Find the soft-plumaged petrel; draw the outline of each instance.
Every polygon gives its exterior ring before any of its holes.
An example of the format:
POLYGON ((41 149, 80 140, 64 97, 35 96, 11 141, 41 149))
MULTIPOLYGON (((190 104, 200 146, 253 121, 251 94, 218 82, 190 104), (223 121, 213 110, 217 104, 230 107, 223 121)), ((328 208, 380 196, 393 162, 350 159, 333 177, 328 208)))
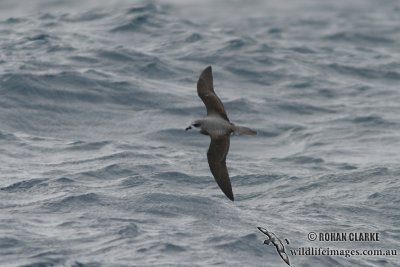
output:
MULTIPOLYGON (((290 263, 288 255, 282 242, 274 233, 270 232, 264 228, 260 227, 257 227, 260 231, 266 235, 267 235, 268 239, 264 240, 263 244, 272 245, 270 244, 274 245, 277 251, 277 252, 284 262, 285 261, 290 267, 290 263)), ((286 243, 289 244, 289 241, 285 238, 286 243)))
POLYGON ((216 94, 213 87, 213 79, 211 66, 208 66, 201 74, 197 83, 197 88, 198 96, 201 98, 205 105, 207 110, 207 115, 205 118, 194 121, 186 130, 192 129, 192 126, 196 128, 200 129, 200 133, 210 136, 211 140, 207 155, 209 166, 212 173, 219 187, 229 199, 233 201, 234 197, 230 180, 226 164, 226 157, 228 153, 230 142, 230 135, 234 133, 241 135, 257 135, 256 131, 246 127, 236 126, 230 122, 227 115, 223 104, 216 94))

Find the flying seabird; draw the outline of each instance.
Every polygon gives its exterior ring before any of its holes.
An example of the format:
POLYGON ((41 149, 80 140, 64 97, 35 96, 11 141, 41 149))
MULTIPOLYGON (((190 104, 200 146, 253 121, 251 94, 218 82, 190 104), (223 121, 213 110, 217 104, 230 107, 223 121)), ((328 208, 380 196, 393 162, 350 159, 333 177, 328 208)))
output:
POLYGON ((210 145, 207 153, 207 157, 210 169, 219 187, 230 200, 234 200, 231 184, 226 164, 226 157, 229 151, 230 139, 230 135, 234 133, 241 135, 256 135, 257 132, 247 127, 237 126, 230 122, 227 115, 223 104, 216 94, 213 87, 213 79, 211 66, 208 66, 201 74, 197 83, 197 89, 198 95, 202 100, 206 107, 207 111, 207 115, 205 118, 194 121, 186 130, 192 129, 192 126, 199 129, 201 134, 209 135, 211 139, 210 145))
MULTIPOLYGON (((271 244, 275 246, 277 252, 284 262, 285 261, 290 267, 290 263, 288 255, 282 242, 274 233, 268 231, 264 228, 260 227, 257 227, 260 231, 266 235, 267 235, 268 239, 264 240, 263 244, 271 245, 271 244)), ((288 245, 289 243, 289 242, 286 238, 285 240, 288 245)))

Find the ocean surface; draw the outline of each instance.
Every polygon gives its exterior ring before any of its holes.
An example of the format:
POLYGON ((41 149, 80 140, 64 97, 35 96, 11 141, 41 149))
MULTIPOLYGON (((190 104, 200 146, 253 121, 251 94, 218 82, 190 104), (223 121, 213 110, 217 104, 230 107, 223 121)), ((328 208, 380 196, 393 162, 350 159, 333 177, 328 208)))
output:
POLYGON ((91 267, 106 266, 286 266, 273 246, 262 244, 266 236, 256 229, 262 227, 289 241, 285 246, 292 266, 400 266, 400 5, 398 1, 346 0, 328 1, 307 0, 277 1, 177 1, 76 1, 46 0, 22 1, 2 0, 0 8, 0 266, 42 267, 55 266, 91 267), (224 196, 211 175, 206 158, 209 138, 194 131, 184 132, 190 122, 205 115, 205 107, 197 95, 196 82, 201 71, 210 64, 213 69, 215 90, 223 102, 231 121, 258 130, 257 137, 232 136, 227 162, 235 196, 234 203, 224 196), (397 255, 293 255, 293 251, 312 247, 342 251, 351 250, 397 250, 397 255), (309 240, 311 233, 375 233, 379 233, 379 241, 333 241, 309 240))

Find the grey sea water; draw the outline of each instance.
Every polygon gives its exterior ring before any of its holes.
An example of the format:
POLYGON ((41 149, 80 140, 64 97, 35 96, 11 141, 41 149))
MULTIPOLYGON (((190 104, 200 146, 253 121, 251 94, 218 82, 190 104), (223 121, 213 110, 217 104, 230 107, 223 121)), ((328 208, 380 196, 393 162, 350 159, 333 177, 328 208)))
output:
POLYGON ((286 266, 272 246, 262 245, 266 236, 257 230, 258 225, 291 242, 286 248, 292 266, 400 266, 400 149, 400 5, 398 1, 359 0, 355 1, 139 1, 20 1, 2 0, 0 7, 0 266, 286 266), (192 120, 204 116, 205 109, 196 92, 196 81, 201 71, 208 65, 213 65, 215 90, 225 104, 230 119, 238 124, 250 126, 258 131, 258 137, 233 137, 227 161, 236 201, 230 202, 218 188, 209 170, 206 157, 209 140, 206 136, 183 130, 192 120), (398 255, 320 256, 293 256, 290 251, 303 247, 346 250, 397 250, 398 255), (379 242, 309 241, 309 232, 322 233, 379 233, 379 242))

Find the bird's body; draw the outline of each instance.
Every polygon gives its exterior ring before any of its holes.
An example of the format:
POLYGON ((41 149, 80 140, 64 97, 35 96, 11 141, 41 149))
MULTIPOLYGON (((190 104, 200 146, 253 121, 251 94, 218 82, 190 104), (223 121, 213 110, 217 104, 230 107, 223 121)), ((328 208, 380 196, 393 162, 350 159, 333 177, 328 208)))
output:
POLYGON ((208 116, 201 120, 199 120, 200 122, 200 132, 206 135, 214 136, 227 135, 231 134, 234 130, 234 125, 228 121, 225 120, 217 116, 208 116))
POLYGON ((186 130, 192 129, 192 126, 199 129, 202 134, 209 135, 211 139, 210 145, 207 154, 208 161, 210 169, 217 183, 226 196, 233 201, 234 198, 228 172, 226 165, 226 157, 229 151, 230 139, 230 135, 233 133, 237 133, 240 135, 256 135, 256 132, 246 127, 236 126, 230 122, 227 115, 223 104, 216 94, 213 87, 213 79, 211 67, 210 65, 200 75, 197 85, 197 89, 198 95, 202 100, 206 107, 207 111, 207 115, 205 118, 194 121, 186 130))

